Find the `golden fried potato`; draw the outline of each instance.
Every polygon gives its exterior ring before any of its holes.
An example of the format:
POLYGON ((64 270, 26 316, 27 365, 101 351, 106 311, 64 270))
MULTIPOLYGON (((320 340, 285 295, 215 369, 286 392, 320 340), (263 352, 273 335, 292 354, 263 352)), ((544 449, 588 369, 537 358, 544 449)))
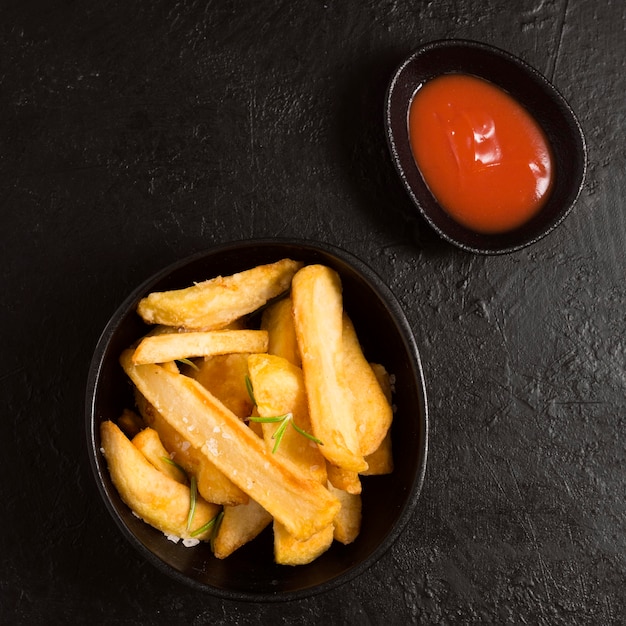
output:
MULTIPOLYGON (((248 365, 259 417, 270 417, 291 414, 294 423, 305 432, 311 433, 311 426, 309 418, 306 391, 301 369, 281 357, 267 354, 255 354, 248 357, 248 365)), ((325 484, 326 478, 326 464, 317 444, 296 431, 290 424, 285 431, 275 455, 294 464, 299 475, 325 484)), ((274 446, 273 436, 280 425, 276 423, 262 423, 263 434, 268 449, 272 450, 274 446)))
POLYGON ((379 447, 387 432, 392 422, 392 408, 385 395, 372 368, 364 356, 354 326, 346 313, 343 314, 343 359, 345 379, 352 395, 354 414, 361 453, 366 456, 372 453, 379 447))
MULTIPOLYGON (((365 475, 380 475, 389 474, 393 472, 394 467, 392 451, 392 443, 391 430, 388 430, 386 435, 378 448, 372 453, 365 458, 368 464, 368 469, 361 474, 365 475)), ((370 363, 373 370, 389 404, 392 402, 392 387, 390 377, 384 366, 380 364, 370 363)))
POLYGON ((391 382, 391 378, 385 367, 381 364, 375 363, 370 363, 370 366, 375 375, 388 403, 391 405, 393 391, 391 382))
POLYGON ((315 436, 323 442, 321 452, 330 463, 357 473, 368 468, 360 449, 360 445, 351 397, 346 387, 343 364, 344 351, 342 347, 343 311, 341 284, 338 274, 330 268, 320 265, 309 265, 297 272, 292 281, 292 295, 295 326, 309 404, 310 419, 315 436))
MULTIPOLYGON (((327 462, 327 473, 328 481, 335 487, 353 494, 360 494, 362 490, 362 486, 358 473, 335 466, 327 462)), ((363 473, 367 472, 369 468, 363 472, 363 473)))
POLYGON ((161 292, 153 292, 139 302, 137 309, 140 316, 148 323, 163 324, 176 327, 210 330, 223 328, 233 321, 258 309, 271 299, 286 291, 289 287, 293 276, 303 264, 289 259, 284 259, 275 263, 260 266, 225 277, 219 276, 184 289, 161 292))
POLYGON ((264 330, 218 330, 212 331, 165 334, 145 337, 139 344, 133 355, 133 362, 137 364, 152 363, 163 363, 180 359, 236 353, 247 353, 266 352, 268 347, 268 333, 264 330))
MULTIPOLYGON (((258 354, 249 356, 248 363, 259 415, 263 417, 290 415, 294 423, 305 432, 311 433, 306 390, 301 369, 280 356, 265 354, 258 354)), ((333 528, 332 524, 303 542, 295 539, 280 522, 274 520, 274 555, 276 563, 288 565, 297 565, 311 562, 331 546, 333 539, 333 528)), ((326 461, 319 450, 318 445, 288 425, 275 454, 295 466, 297 474, 316 480, 322 484, 326 484, 326 461)), ((280 423, 262 423, 263 435, 268 449, 273 450, 275 443, 273 437, 280 426, 280 423)))
POLYGON ((247 505, 229 506, 224 507, 224 513, 217 532, 213 540, 213 549, 215 557, 222 559, 227 557, 240 547, 252 540, 268 526, 272 520, 271 515, 251 498, 247 505))
POLYGON ((341 509, 333 521, 334 527, 334 539, 346 545, 353 542, 357 537, 360 531, 362 516, 362 502, 360 494, 351 494, 336 488, 329 482, 328 487, 329 491, 338 498, 341 503, 341 509))
POLYGON ((307 540, 303 541, 299 541, 289 534, 283 525, 275 520, 273 525, 274 539, 274 554, 275 562, 284 565, 300 565, 310 563, 321 555, 331 546, 334 535, 334 527, 332 524, 316 533, 307 540))
POLYGON ((164 368, 173 373, 179 373, 179 369, 178 366, 175 361, 169 361, 167 362, 161 362, 161 364, 164 368))
MULTIPOLYGON (((201 528, 218 514, 220 508, 198 498, 190 529, 186 529, 190 505, 190 488, 174 480, 154 467, 112 421, 105 421, 100 426, 102 451, 107 461, 112 480, 122 499, 133 512, 149 524, 167 534, 186 539, 194 538, 193 533, 201 528)), ((210 530, 195 536, 199 540, 208 540, 212 534, 210 530)))
POLYGON ((288 465, 272 454, 253 432, 211 394, 195 380, 179 374, 173 374, 154 364, 136 365, 132 364, 132 349, 122 353, 121 362, 124 369, 141 393, 181 435, 182 434, 228 477, 277 520, 285 525, 289 533, 299 540, 305 540, 331 523, 341 505, 322 484, 301 477, 288 465))
POLYGON ((378 475, 383 475, 392 473, 394 468, 392 449, 392 444, 391 431, 389 431, 381 443, 378 449, 366 457, 366 461, 368 462, 368 469, 361 473, 363 476, 378 475))
POLYGON ((207 389, 230 410, 241 419, 247 418, 252 413, 253 403, 246 386, 246 376, 248 376, 248 354, 244 353, 233 354, 212 356, 197 362, 197 370, 190 369, 189 376, 195 379, 207 389))
POLYGON ((260 327, 268 332, 268 353, 282 357, 286 359, 293 364, 299 367, 301 366, 301 360, 298 347, 293 316, 292 299, 288 296, 269 306, 263 313, 260 327))
POLYGON ((159 470, 177 482, 184 484, 188 483, 186 473, 170 462, 171 460, 169 453, 163 445, 156 430, 148 427, 143 430, 135 436, 132 440, 133 445, 159 470))
POLYGON ((198 492, 206 501, 225 505, 244 504, 248 502, 248 496, 222 473, 219 469, 174 428, 167 421, 139 392, 135 394, 137 406, 146 423, 156 430, 165 447, 170 451, 172 459, 184 468, 187 473, 196 477, 198 492))

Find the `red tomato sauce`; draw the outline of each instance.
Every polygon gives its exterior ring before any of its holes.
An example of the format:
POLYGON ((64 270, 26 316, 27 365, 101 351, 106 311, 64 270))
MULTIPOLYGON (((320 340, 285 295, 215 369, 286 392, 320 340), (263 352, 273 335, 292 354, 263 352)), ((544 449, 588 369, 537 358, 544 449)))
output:
POLYGON ((432 79, 419 88, 411 103, 408 122, 411 147, 417 165, 428 187, 438 202, 453 219, 472 230, 483 233, 501 233, 517 228, 534 216, 546 202, 552 186, 554 167, 550 145, 542 130, 530 114, 513 98, 494 84, 473 76, 462 74, 448 74, 432 79))

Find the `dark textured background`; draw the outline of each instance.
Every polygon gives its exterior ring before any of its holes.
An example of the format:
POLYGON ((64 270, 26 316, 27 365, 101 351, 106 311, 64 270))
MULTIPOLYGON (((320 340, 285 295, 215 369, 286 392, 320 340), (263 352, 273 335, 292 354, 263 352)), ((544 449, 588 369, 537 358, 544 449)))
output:
POLYGON ((361 624, 453 623, 592 624, 624 623, 626 608, 626 326, 625 241, 625 23, 622 3, 575 0, 422 1, 74 2, 0 3, 0 199, 1 255, 0 478, 3 511, 0 538, 0 623, 361 624), (431 408, 431 450, 424 492, 414 515, 399 541, 371 570, 334 592, 285 605, 251 605, 219 600, 175 583, 144 562, 121 536, 97 495, 86 459, 83 426, 84 386, 91 353, 107 318, 135 285, 168 263, 218 242, 273 235, 301 236, 339 245, 372 264, 404 305, 422 351, 431 408), (467 37, 501 46, 525 59, 555 82, 577 113, 586 132, 590 161, 586 185, 575 210, 559 230, 530 249, 504 257, 474 257, 442 243, 420 222, 405 216, 410 205, 390 165, 382 131, 382 104, 387 81, 399 61, 420 43, 443 37, 467 37))

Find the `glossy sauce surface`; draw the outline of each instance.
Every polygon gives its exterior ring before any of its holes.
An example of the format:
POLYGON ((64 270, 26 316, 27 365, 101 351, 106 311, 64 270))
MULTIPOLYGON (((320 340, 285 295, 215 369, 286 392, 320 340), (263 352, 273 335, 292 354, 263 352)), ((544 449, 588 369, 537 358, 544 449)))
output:
POLYGON ((500 233, 515 229, 531 219, 544 205, 549 195, 554 173, 553 158, 548 140, 535 120, 520 104, 500 88, 480 78, 463 74, 448 74, 429 80, 417 91, 411 103, 408 121, 411 148, 418 167, 432 194, 451 217, 471 230, 483 233, 500 233))

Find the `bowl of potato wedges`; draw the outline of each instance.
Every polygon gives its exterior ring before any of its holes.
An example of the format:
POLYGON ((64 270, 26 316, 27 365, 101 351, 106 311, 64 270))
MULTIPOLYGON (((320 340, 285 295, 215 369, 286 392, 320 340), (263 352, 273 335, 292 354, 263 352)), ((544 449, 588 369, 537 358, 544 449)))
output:
POLYGON ((387 551, 414 514, 425 475, 428 441, 428 411, 422 365, 412 329, 391 290, 369 266, 351 254, 328 244, 294 240, 264 239, 227 243, 194 255, 165 268, 135 289, 112 316, 97 344, 89 371, 86 399, 86 440, 95 481, 107 509, 126 539, 153 565, 180 581, 223 598, 268 602, 301 598, 332 589, 363 573, 387 551))

